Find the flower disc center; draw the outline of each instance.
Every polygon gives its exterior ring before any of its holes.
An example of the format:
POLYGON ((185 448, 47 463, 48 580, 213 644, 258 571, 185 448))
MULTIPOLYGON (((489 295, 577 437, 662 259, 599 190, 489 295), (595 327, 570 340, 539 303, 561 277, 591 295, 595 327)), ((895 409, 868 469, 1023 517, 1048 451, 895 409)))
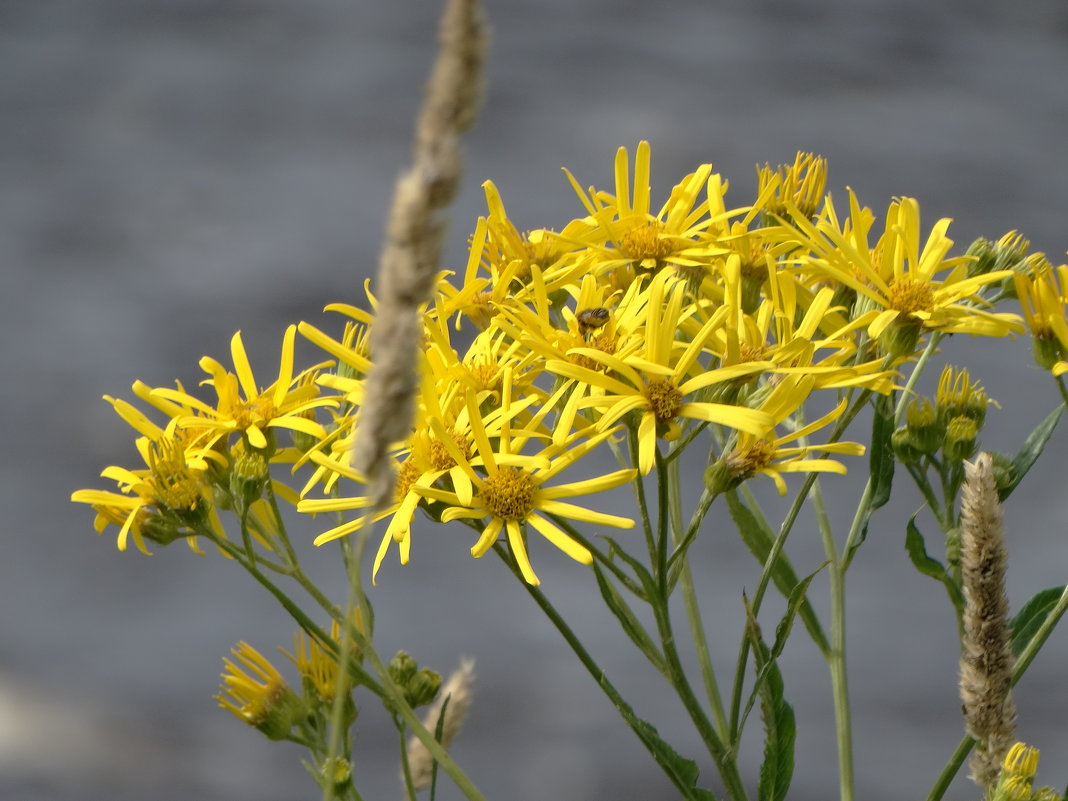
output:
POLYGON ((648 401, 650 408, 658 422, 665 423, 673 421, 678 415, 683 405, 683 395, 676 385, 668 380, 656 379, 647 384, 643 394, 648 401))
POLYGON ((524 470, 512 467, 503 467, 493 476, 488 477, 483 484, 480 494, 480 499, 493 516, 505 520, 524 520, 534 508, 535 493, 538 485, 533 476, 524 470))

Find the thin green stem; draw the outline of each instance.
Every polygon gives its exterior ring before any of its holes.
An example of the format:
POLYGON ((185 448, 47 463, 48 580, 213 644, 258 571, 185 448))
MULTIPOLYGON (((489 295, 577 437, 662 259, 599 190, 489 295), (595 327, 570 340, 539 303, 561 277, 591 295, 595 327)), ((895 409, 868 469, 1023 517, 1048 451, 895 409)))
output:
POLYGON ((939 332, 935 331, 931 335, 925 348, 916 363, 907 381, 896 409, 894 418, 895 426, 900 426, 903 422, 908 400, 913 396, 913 389, 928 362, 935 352, 944 335, 939 332))
POLYGON ((854 801, 854 784, 851 715, 847 677, 846 654, 845 587, 845 572, 842 558, 838 552, 823 497, 820 483, 817 479, 812 486, 811 494, 824 549, 829 565, 829 575, 831 610, 831 649, 827 657, 830 672, 836 725, 836 734, 839 768, 839 785, 841 801, 854 801))
POLYGON ((674 761, 666 758, 659 740, 649 725, 640 719, 608 678, 606 673, 592 657, 581 641, 540 589, 526 583, 517 567, 509 557, 504 547, 499 543, 492 546, 530 596, 553 624, 602 691, 615 707, 623 719, 649 751, 668 777, 685 798, 697 801, 695 789, 685 776, 680 775, 674 761))
MULTIPOLYGON (((634 491, 650 561, 650 567, 656 566, 656 543, 651 523, 643 478, 637 473, 631 483, 634 491)), ((635 429, 632 425, 628 430, 628 435, 632 464, 638 464, 638 449, 637 434, 635 429)))
MULTIPOLYGON (((705 632, 689 560, 683 557, 681 564, 680 582, 690 630, 706 694, 708 698, 719 738, 726 741, 729 731, 728 724, 716 678, 710 650, 705 632)), ((675 460, 666 463, 668 489, 669 493, 672 539, 677 549, 683 537, 682 531, 679 462, 675 460)))
MULTIPOLYGON (((373 533, 374 522, 362 526, 356 534, 355 558, 347 562, 348 592, 342 623, 339 662, 347 665, 354 652, 354 639, 358 634, 353 623, 354 611, 364 600, 361 581, 361 558, 367 539, 373 533)), ((345 728, 345 703, 351 692, 349 671, 338 671, 333 705, 330 713, 327 756, 328 764, 333 764, 340 753, 343 739, 347 739, 345 728)), ((335 786, 329 782, 324 789, 323 801, 331 801, 335 796, 335 786)), ((379 671, 380 678, 387 684, 391 683, 388 674, 379 671)), ((374 653, 372 642, 365 637, 368 654, 374 653)), ((399 726, 400 731, 403 745, 403 727, 399 726)))
MULTIPOLYGON (((750 604, 751 612, 754 617, 758 615, 765 595, 772 578, 774 568, 785 546, 785 542, 816 479, 817 474, 809 472, 794 498, 768 554, 750 604)), ((750 642, 748 636, 742 636, 740 644, 731 699, 730 720, 731 742, 736 744, 742 735, 739 726, 746 668, 750 651, 750 642)), ((863 390, 837 421, 827 442, 837 442, 866 403, 871 394, 871 390, 863 390)), ((848 560, 843 568, 848 567, 848 560)), ((868 491, 870 496, 870 479, 868 491)))
POLYGON ((406 740, 406 731, 404 726, 398 717, 394 715, 393 720, 399 736, 400 757, 405 788, 409 801, 416 801, 416 791, 411 771, 406 740))
POLYGON ((654 600, 653 607, 666 665, 669 671, 670 681, 678 696, 717 767, 729 795, 735 801, 746 801, 747 795, 736 762, 734 750, 726 745, 716 732, 693 691, 679 657, 671 624, 667 597, 662 597, 654 600))

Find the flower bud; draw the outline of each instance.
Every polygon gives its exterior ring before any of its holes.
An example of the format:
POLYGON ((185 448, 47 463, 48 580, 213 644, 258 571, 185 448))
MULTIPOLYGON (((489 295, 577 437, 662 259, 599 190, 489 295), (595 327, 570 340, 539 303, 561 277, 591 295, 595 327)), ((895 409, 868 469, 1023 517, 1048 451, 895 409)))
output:
POLYGON ((982 427, 987 409, 991 402, 978 380, 972 384, 968 370, 963 368, 957 369, 947 364, 941 375, 936 396, 936 402, 940 418, 945 422, 957 417, 969 417, 976 422, 976 434, 982 427))
POLYGON ((406 651, 400 650, 394 657, 389 664, 388 669, 388 673, 391 679, 401 688, 405 688, 414 676, 417 670, 417 664, 406 651))
POLYGON ((944 437, 944 429, 939 420, 938 412, 932 403, 926 397, 912 400, 906 408, 906 427, 909 433, 910 443, 922 453, 926 455, 932 455, 939 449, 944 437))
POLYGON ((428 668, 421 668, 406 685, 405 697, 411 707, 415 708, 430 703, 435 697, 442 683, 442 678, 440 674, 428 668))
POLYGON ((975 454, 977 447, 978 426, 975 420, 970 417, 961 415, 953 418, 947 423, 945 439, 943 445, 943 453, 947 459, 957 461, 969 459, 975 454))
POLYGON ((267 460, 260 451, 253 449, 239 449, 235 447, 233 454, 233 463, 230 475, 230 492, 233 499, 246 508, 260 498, 269 475, 267 460))
POLYGON ((895 430, 891 437, 891 443, 896 460, 904 464, 913 464, 919 462, 925 455, 924 451, 916 445, 912 434, 907 427, 902 427, 895 430))

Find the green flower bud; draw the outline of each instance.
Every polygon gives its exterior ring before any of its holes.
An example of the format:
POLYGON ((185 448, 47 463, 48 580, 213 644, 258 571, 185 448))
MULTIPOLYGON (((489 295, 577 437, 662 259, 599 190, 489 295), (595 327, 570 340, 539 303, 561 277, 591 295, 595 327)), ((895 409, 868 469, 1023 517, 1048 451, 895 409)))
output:
POLYGON ((262 496, 263 489, 269 476, 267 460, 261 452, 249 449, 240 451, 235 447, 233 454, 234 458, 230 476, 230 495, 246 508, 262 496))
POLYGON ((957 369, 947 364, 941 375, 936 396, 936 402, 940 418, 947 423, 952 419, 958 417, 968 417, 975 421, 977 433, 983 426, 987 409, 991 401, 978 381, 972 383, 968 371, 963 368, 957 369))
POLYGON ((400 650, 391 661, 388 667, 388 673, 390 677, 396 684, 402 688, 406 688, 409 683, 415 675, 417 670, 417 664, 406 651, 400 650))
POLYGON ((910 464, 919 462, 925 455, 924 451, 914 443, 914 439, 910 431, 907 427, 901 427, 894 431, 891 438, 891 443, 896 459, 903 464, 910 464))
POLYGON ((436 697, 442 682, 442 676, 429 668, 421 668, 407 684, 405 695, 407 701, 414 708, 430 703, 436 697))
POLYGON ((944 437, 944 429, 940 422, 937 410, 927 398, 919 398, 911 401, 906 409, 906 426, 909 433, 910 444, 924 454, 929 455, 934 454, 939 449, 944 437))
POLYGON ((943 446, 943 452, 947 460, 959 461, 969 459, 976 453, 978 443, 977 441, 979 426, 973 418, 962 415, 950 419, 946 428, 946 434, 943 446))
POLYGON ((995 452, 992 453, 993 463, 993 476, 999 493, 1002 493, 1016 481, 1016 468, 1011 457, 1001 453, 995 452))

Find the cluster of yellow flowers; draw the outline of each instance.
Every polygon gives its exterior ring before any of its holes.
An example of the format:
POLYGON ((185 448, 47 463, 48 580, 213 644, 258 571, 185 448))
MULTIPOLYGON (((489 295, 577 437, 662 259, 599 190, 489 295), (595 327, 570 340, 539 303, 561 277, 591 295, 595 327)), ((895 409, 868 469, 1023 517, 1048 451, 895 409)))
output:
POLYGON ((1000 337, 1025 330, 1019 315, 994 311, 994 302, 1019 295, 1043 365, 1057 374, 1068 369, 1065 267, 1054 269, 1016 235, 977 244, 965 255, 950 257, 949 219, 939 220, 924 236, 915 199, 894 199, 877 230, 875 215, 850 192, 845 219, 825 192, 826 162, 806 153, 778 169, 760 168, 755 201, 738 209, 726 206, 727 183, 707 163, 680 180, 657 211, 649 189, 650 147, 642 141, 632 159, 622 147, 616 157, 614 192, 585 189, 567 172, 585 212, 559 229, 519 232, 492 183, 484 184, 489 213, 477 222, 463 275, 441 274, 433 301, 425 308, 420 390, 410 438, 395 445, 397 475, 393 504, 376 511, 349 459, 370 363, 366 333, 374 318, 375 299, 368 289, 370 311, 342 303, 327 307, 352 319, 338 339, 306 323, 286 329, 277 377, 264 390, 255 378, 238 333, 231 342, 233 372, 209 357, 200 361, 217 399, 210 403, 182 388, 133 387, 134 395, 163 418, 157 423, 125 400, 106 398, 138 434, 143 469, 108 468, 102 475, 117 482, 119 492, 80 490, 72 499, 94 506, 97 530, 117 524, 119 547, 197 537, 226 538, 216 510, 234 509, 263 548, 276 548, 280 524, 274 499, 286 499, 308 514, 357 512, 357 516, 318 535, 317 545, 342 537, 373 521, 388 520, 373 569, 396 543, 402 564, 410 558, 412 516, 421 508, 437 521, 462 520, 478 532, 470 553, 482 557, 503 535, 525 580, 537 584, 525 540, 534 531, 581 563, 591 562, 591 552, 571 522, 627 529, 634 521, 573 502, 637 480, 697 441, 736 483, 760 472, 785 491, 784 472, 846 472, 835 456, 861 454, 862 445, 834 440, 815 446, 809 439, 841 417, 852 391, 890 392, 900 364, 917 356, 929 331, 1000 337), (619 470, 567 481, 567 472, 588 453, 630 443, 619 470), (331 360, 299 371, 293 366, 296 331, 328 353, 331 360), (269 462, 309 468, 311 475, 299 492, 270 477, 269 462), (801 411, 813 393, 828 393, 821 417, 807 422, 801 411))

